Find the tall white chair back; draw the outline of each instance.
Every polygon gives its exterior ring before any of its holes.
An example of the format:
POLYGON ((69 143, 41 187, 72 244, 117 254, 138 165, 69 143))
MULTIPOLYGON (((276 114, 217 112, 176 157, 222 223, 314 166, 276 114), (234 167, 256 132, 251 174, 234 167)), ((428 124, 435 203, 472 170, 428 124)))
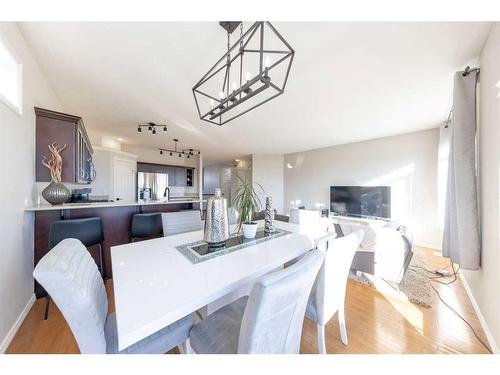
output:
POLYGON ((289 222, 295 224, 299 224, 300 216, 299 212, 300 210, 295 208, 291 208, 293 209, 290 209, 290 213, 289 215, 290 217, 289 222))
POLYGON ((164 236, 168 236, 176 234, 184 233, 203 229, 200 211, 196 210, 187 210, 189 211, 172 212, 162 213, 162 220, 163 230, 164 236))
POLYGON ((82 353, 106 353, 105 325, 108 307, 108 301, 103 281, 96 265, 90 254, 82 243, 75 239, 64 239, 41 259, 35 268, 33 274, 35 278, 49 294, 64 316, 73 334, 82 353))
POLYGON ((349 272, 354 256, 363 237, 364 233, 361 229, 356 231, 347 236, 336 239, 329 243, 329 247, 326 251, 325 259, 316 279, 308 304, 306 314, 308 318, 315 320, 318 326, 318 343, 320 348, 320 352, 325 352, 324 334, 324 327, 337 311, 338 312, 342 341, 347 346, 347 334, 345 322, 344 311, 346 288, 349 272))
POLYGON ((319 210, 292 209, 290 211, 290 223, 299 224, 300 226, 304 226, 315 225, 319 224, 321 215, 319 210))
POLYGON ((237 224, 238 217, 238 213, 235 207, 228 207, 228 219, 229 225, 232 225, 237 224))
POLYGON ((251 290, 242 320, 239 338, 238 353, 262 353, 266 354, 281 353, 291 353, 296 355, 299 351, 302 328, 305 311, 309 295, 315 279, 324 259, 324 254, 317 249, 306 254, 299 262, 284 270, 269 274, 258 280, 251 290))

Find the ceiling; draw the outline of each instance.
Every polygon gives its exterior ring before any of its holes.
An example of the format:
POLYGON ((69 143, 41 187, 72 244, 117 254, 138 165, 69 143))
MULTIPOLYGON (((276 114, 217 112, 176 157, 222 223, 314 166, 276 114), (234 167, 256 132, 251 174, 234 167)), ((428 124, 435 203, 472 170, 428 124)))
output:
POLYGON ((199 121, 191 88, 225 52, 225 32, 216 22, 114 23, 28 23, 18 24, 65 110, 70 113, 82 116, 92 138, 97 141, 103 136, 123 138, 123 142, 136 146, 152 148, 173 146, 172 138, 180 138, 179 146, 201 149, 208 165, 255 153, 287 153, 342 144, 436 127, 447 117, 451 104, 453 73, 468 64, 476 62, 489 31, 490 23, 272 23, 296 51, 285 94, 222 127, 199 121), (169 124, 169 133, 154 136, 137 133, 136 124, 150 121, 169 124))

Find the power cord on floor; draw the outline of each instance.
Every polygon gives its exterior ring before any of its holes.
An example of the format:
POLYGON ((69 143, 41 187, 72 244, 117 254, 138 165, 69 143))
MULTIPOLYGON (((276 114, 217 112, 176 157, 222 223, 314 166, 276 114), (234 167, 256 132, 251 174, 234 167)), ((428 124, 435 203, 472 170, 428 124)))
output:
POLYGON ((455 271, 454 265, 450 260, 450 266, 453 270, 453 274, 443 274, 441 270, 429 270, 424 267, 413 265, 412 265, 408 267, 414 271, 416 271, 412 268, 419 268, 432 275, 433 276, 430 276, 426 275, 427 278, 434 281, 444 285, 452 284, 453 283, 458 279, 457 275, 460 268, 460 266, 455 271), (454 280, 444 282, 439 280, 440 279, 446 278, 454 276, 454 280))
POLYGON ((453 283, 457 281, 458 277, 458 272, 460 268, 460 265, 456 271, 453 262, 450 261, 453 272, 452 274, 448 275, 439 274, 439 270, 434 272, 438 275, 436 277, 432 278, 432 281, 437 282, 444 285, 448 285, 453 283), (444 282, 445 281, 442 281, 438 280, 444 277, 453 277, 453 280, 444 282))
MULTIPOLYGON (((486 349, 490 354, 493 354, 491 350, 487 344, 480 338, 470 323, 443 299, 437 290, 431 282, 436 282, 444 285, 448 285, 453 283, 457 281, 458 277, 458 273, 460 269, 460 265, 456 270, 452 261, 450 259, 450 265, 453 270, 453 273, 448 275, 441 273, 437 270, 432 271, 420 266, 412 265, 409 266, 408 269, 416 273, 415 267, 421 269, 428 273, 432 274, 433 276, 424 275, 430 280, 430 285, 437 295, 440 301, 457 316, 466 323, 476 338, 486 349), (448 278, 453 276, 453 280, 445 282, 439 280, 439 279, 448 278)), ((400 289, 395 286, 389 280, 381 279, 384 281, 392 288, 397 291, 400 289)))
POLYGON ((493 354, 491 350, 487 344, 480 338, 470 323, 457 312, 456 310, 443 300, 441 296, 437 290, 432 283, 430 285, 437 295, 440 301, 457 316, 467 324, 472 332, 476 338, 487 350, 490 354, 493 354))
POLYGON ((430 281, 430 285, 434 291, 437 295, 440 301, 450 310, 463 321, 466 323, 478 341, 486 348, 488 352, 492 354, 492 352, 488 345, 481 339, 472 326, 466 319, 445 301, 443 299, 438 291, 431 282, 436 282, 444 285, 448 285, 453 283, 457 281, 458 277, 458 273, 460 269, 460 265, 456 270, 454 264, 450 259, 450 265, 454 273, 447 275, 443 274, 437 270, 432 271, 420 266, 409 266, 422 269, 429 273, 435 275, 431 277, 432 276, 425 275, 430 281), (444 282, 439 279, 453 277, 453 280, 444 282))

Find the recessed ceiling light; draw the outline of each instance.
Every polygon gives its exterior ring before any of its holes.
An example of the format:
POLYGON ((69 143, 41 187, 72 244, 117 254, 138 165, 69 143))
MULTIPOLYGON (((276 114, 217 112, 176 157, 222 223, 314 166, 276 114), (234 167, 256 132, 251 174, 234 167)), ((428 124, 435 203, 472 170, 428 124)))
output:
POLYGON ((119 137, 116 139, 121 142, 122 140, 123 142, 123 138, 119 137))

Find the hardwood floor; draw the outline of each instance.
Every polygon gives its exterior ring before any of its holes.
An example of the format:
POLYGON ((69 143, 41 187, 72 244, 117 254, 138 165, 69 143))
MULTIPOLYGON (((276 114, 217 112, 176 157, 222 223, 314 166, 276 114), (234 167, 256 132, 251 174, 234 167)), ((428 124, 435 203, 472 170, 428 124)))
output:
MULTIPOLYGON (((474 336, 469 327, 456 315, 440 302, 436 294, 432 290, 433 308, 426 308, 413 304, 393 293, 378 290, 349 280, 347 289, 346 304, 346 316, 349 340, 347 348, 341 344, 336 315, 326 327, 326 344, 328 353, 350 354, 381 353, 488 353, 474 336)), ((43 320, 45 300, 37 300, 8 348, 7 353, 79 353, 78 348, 70 330, 56 306, 52 303, 48 321, 43 320)), ((485 335, 459 278, 455 283, 449 285, 433 284, 445 301, 456 309, 472 326, 480 337, 486 342, 485 335)), ((317 353, 316 338, 316 326, 314 322, 305 319, 300 353, 317 353)), ((448 260, 435 255, 432 249, 417 248, 416 251, 422 252, 425 256, 428 270, 449 266, 448 260)), ((108 293, 110 311, 114 311, 112 280, 105 285, 108 293)), ((179 353, 175 348, 171 353, 179 353)))

